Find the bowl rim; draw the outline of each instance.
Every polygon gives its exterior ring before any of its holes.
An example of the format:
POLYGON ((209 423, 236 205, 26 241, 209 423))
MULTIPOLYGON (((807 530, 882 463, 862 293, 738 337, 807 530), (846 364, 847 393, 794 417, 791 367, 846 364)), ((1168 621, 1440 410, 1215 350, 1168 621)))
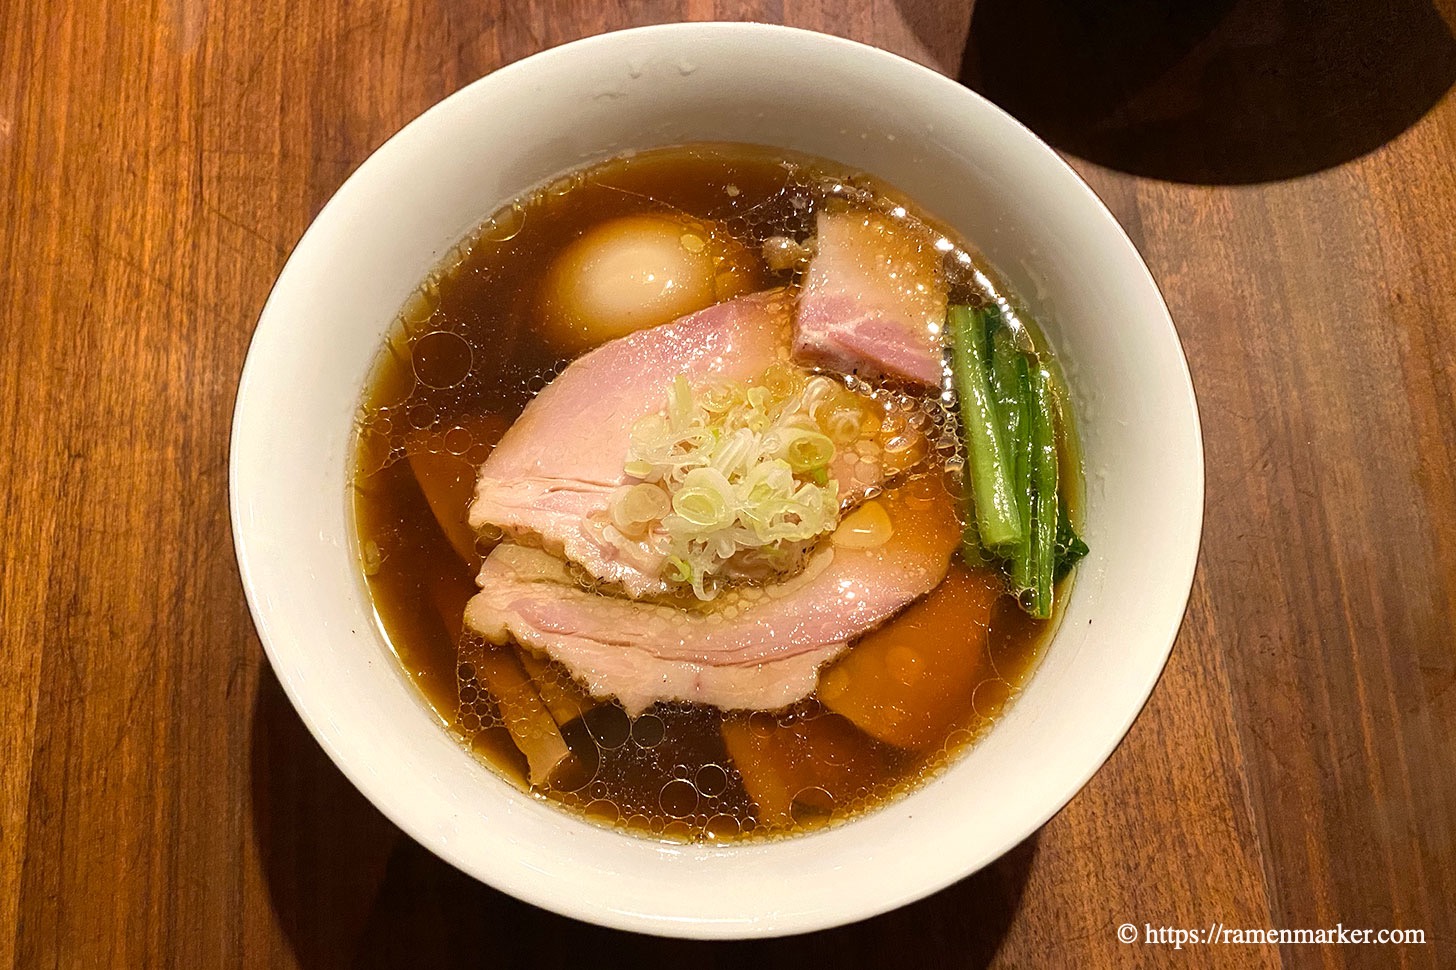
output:
POLYGON ((384 142, 337 188, 292 249, 261 310, 238 383, 229 443, 229 513, 240 579, 254 624, 265 652, 291 704, 328 757, 371 804, 410 837, 453 866, 513 896, 559 914, 613 928, 676 937, 710 939, 794 935, 866 919, 930 896, 979 870, 1031 836, 1075 797, 1118 747, 1144 708, 1165 668, 1187 611, 1201 546, 1205 495, 1205 457, 1196 395, 1183 346, 1162 293, 1136 246, 1099 196, 1062 157, 1025 126, 983 96, 932 69, 891 52, 834 35, 775 24, 735 21, 703 21, 653 25, 595 34, 533 53, 476 79, 427 108, 384 142), (592 48, 646 35, 681 41, 705 32, 750 39, 769 34, 838 49, 854 57, 876 59, 921 73, 926 84, 955 90, 1045 153, 1105 223, 1108 241, 1128 250, 1141 281, 1155 298, 1158 314, 1171 336, 1179 367, 1174 379, 1180 397, 1186 399, 1193 459, 1190 502, 1197 509, 1183 561, 1173 564, 1174 585, 1182 591, 1178 611, 1169 610, 1155 664, 1149 663, 1143 680, 1126 692, 1137 701, 1107 734, 1110 739, 1070 786, 1039 813, 1026 816, 1014 839, 991 854, 896 895, 862 897, 833 918, 813 920, 769 914, 750 925, 669 919, 649 913, 631 912, 576 897, 552 894, 540 885, 464 857, 445 837, 420 825, 381 790, 382 784, 333 743, 312 703, 290 672, 289 652, 275 634, 254 565, 265 556, 250 546, 240 475, 240 443, 263 365, 256 333, 281 312, 276 305, 290 264, 335 210, 346 186, 367 176, 377 157, 451 103, 469 96, 477 88, 592 48))

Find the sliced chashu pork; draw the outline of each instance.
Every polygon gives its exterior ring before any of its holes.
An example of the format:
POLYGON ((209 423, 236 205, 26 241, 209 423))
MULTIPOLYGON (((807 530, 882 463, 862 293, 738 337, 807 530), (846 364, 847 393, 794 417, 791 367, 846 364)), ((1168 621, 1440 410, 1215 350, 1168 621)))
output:
POLYGON ((934 386, 942 382, 941 336, 947 309, 947 295, 941 256, 923 229, 866 209, 821 210, 817 218, 817 250, 809 265, 795 317, 795 356, 809 363, 868 377, 887 375, 934 386))
MULTIPOLYGON (((608 509, 615 489, 634 481, 624 471, 631 427, 639 418, 663 408, 667 389, 676 376, 684 374, 695 389, 715 380, 749 380, 789 357, 791 298, 776 289, 719 304, 670 323, 609 342, 573 362, 532 400, 482 465, 469 517, 472 528, 498 527, 509 536, 575 562, 592 575, 635 598, 666 593, 669 585, 661 578, 662 554, 647 543, 626 540, 610 528, 608 509)), ((847 504, 884 477, 880 465, 846 448, 830 469, 847 504)))
POLYGON ((848 516, 838 531, 815 550, 802 573, 764 588, 729 590, 710 603, 690 608, 614 597, 580 587, 561 560, 541 550, 509 544, 498 547, 486 560, 477 579, 481 590, 466 607, 466 624, 494 643, 512 640, 561 661, 597 697, 615 696, 633 716, 657 701, 679 700, 730 709, 775 710, 810 695, 816 685, 818 667, 840 653, 853 638, 871 629, 935 587, 944 577, 960 534, 953 500, 938 480, 921 479, 891 491, 848 516))

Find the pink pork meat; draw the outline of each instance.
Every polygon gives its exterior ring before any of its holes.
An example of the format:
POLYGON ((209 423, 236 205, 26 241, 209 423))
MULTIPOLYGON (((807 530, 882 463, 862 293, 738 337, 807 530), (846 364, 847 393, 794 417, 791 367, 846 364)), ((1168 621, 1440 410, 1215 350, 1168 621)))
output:
POLYGON ((606 535, 607 513, 614 490, 632 481, 624 470, 631 426, 640 418, 662 407, 666 387, 681 374, 695 387, 712 379, 748 380, 788 357, 789 303, 781 291, 768 291, 719 304, 670 323, 616 339, 579 358, 532 400, 481 467, 469 520, 476 531, 490 526, 577 563, 598 579, 621 586, 632 597, 666 591, 658 574, 661 559, 640 544, 614 542, 606 535))
MULTIPOLYGON (((611 528, 608 511, 615 490, 633 481, 624 471, 633 423, 663 406, 667 386, 681 374, 696 388, 717 379, 747 381, 790 357, 790 299, 783 291, 774 290, 742 297, 610 342, 579 358, 537 395, 502 438, 480 469, 468 522, 477 531, 493 526, 516 540, 573 561, 592 576, 634 598, 669 593, 669 584, 661 578, 662 554, 645 542, 627 540, 611 528)), ((845 448, 831 467, 845 505, 852 504, 884 477, 878 460, 845 448)))
POLYGON ((866 210, 820 211, 817 220, 817 252, 809 265, 795 320, 794 355, 805 363, 866 377, 891 376, 933 386, 941 385, 943 369, 940 345, 948 303, 941 256, 924 230, 866 210))
POLYGON ((540 550, 507 544, 490 553, 478 577, 479 592, 467 605, 466 625, 494 643, 513 641, 562 662, 596 697, 615 696, 634 717, 654 702, 676 700, 734 709, 771 710, 789 705, 814 691, 820 666, 842 652, 853 638, 878 625, 941 583, 960 537, 952 498, 938 483, 921 481, 898 488, 849 515, 835 534, 816 549, 803 572, 769 587, 730 589, 710 603, 689 605, 626 600, 581 587, 561 560, 540 550))

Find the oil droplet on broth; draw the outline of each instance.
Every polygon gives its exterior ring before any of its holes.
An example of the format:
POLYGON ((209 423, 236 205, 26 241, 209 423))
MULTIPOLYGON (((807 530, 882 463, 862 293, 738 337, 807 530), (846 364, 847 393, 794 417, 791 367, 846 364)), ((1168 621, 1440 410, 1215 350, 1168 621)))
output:
POLYGON ((443 440, 445 450, 450 454, 463 457, 469 450, 474 442, 474 437, 471 432, 462 426, 456 425, 445 433, 443 440))
POLYGON ((663 785, 659 798, 659 803, 663 812, 674 818, 684 818, 693 814, 698 804, 699 794, 693 783, 683 779, 675 779, 663 785))
POLYGON ((438 417, 438 412, 434 406, 426 402, 422 402, 408 406, 405 415, 410 427, 416 430, 424 430, 433 426, 438 417))
POLYGON ((1008 699, 1012 696, 1014 689, 1010 683, 1000 678, 993 678, 982 681, 975 689, 972 700, 972 706, 975 713, 981 717, 992 720, 999 715, 1008 699))
POLYGON ((736 839, 742 832, 739 820, 730 815, 720 813, 709 817, 703 827, 704 835, 711 841, 730 841, 736 839))
POLYGON ((794 795, 791 804, 791 813, 795 821, 801 823, 807 819, 831 816, 836 806, 836 797, 823 787, 813 786, 801 790, 794 795))
POLYGON ((710 763, 700 767, 695 776, 695 786, 701 795, 712 798, 721 794, 727 789, 729 781, 727 772, 719 765, 710 763))
POLYGON ((614 802, 606 799, 594 799, 583 806, 586 814, 610 825, 619 823, 621 819, 620 810, 614 802))
POLYGON ((857 509, 845 517, 833 535, 834 545, 850 549, 874 549, 885 545, 893 535, 894 531, 890 517, 883 504, 875 500, 865 502, 857 509))
POLYGON ((420 383, 432 389, 448 389, 461 383, 468 375, 473 365, 473 350, 464 337, 450 331, 433 331, 417 338, 411 346, 411 360, 415 376, 420 383))
POLYGON ((663 826, 661 833, 663 839, 676 842, 689 842, 700 830, 687 820, 675 820, 663 826))
POLYGON ((609 750, 619 748, 626 743, 631 734, 632 726, 627 714, 617 705, 606 705, 593 712, 586 720, 587 727, 593 739, 601 748, 609 750))
POLYGON ((631 723, 631 738, 639 746, 643 748, 652 748, 663 742, 666 732, 666 727, 662 718, 654 714, 649 713, 640 716, 631 723))

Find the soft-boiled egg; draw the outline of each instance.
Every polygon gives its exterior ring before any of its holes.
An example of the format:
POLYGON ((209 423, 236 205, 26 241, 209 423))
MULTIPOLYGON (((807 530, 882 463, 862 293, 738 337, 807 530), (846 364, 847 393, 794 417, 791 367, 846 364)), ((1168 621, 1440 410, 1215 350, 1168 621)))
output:
POLYGON ((757 282, 756 261, 742 244, 705 222, 672 212, 621 216, 593 226, 560 253, 544 278, 541 305, 546 336, 564 351, 577 352, 643 328, 655 326, 751 290, 757 282))

